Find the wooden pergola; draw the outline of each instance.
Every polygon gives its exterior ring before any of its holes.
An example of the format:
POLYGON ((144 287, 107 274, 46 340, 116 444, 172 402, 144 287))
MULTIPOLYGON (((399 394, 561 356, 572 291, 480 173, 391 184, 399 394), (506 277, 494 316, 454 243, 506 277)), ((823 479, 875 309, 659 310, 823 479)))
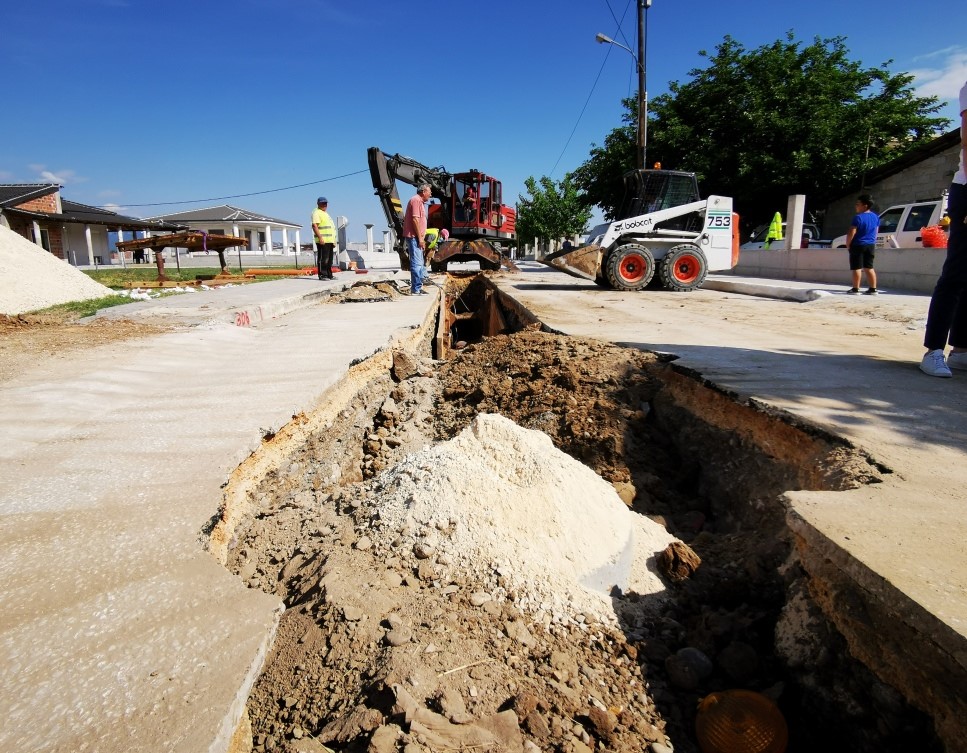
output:
POLYGON ((191 251, 216 251, 218 255, 221 274, 229 274, 224 254, 226 249, 241 246, 247 246, 248 241, 244 238, 234 236, 209 234, 198 231, 190 231, 156 236, 146 238, 120 242, 116 244, 119 251, 132 251, 148 249, 154 251, 158 272, 158 282, 162 283, 167 281, 164 268, 163 250, 168 247, 185 248, 191 251))

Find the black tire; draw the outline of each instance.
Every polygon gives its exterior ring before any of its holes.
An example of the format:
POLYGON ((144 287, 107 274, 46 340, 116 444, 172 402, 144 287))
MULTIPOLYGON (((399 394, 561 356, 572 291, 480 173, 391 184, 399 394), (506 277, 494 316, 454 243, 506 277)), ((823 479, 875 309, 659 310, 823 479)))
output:
POLYGON ((638 244, 625 244, 614 249, 606 255, 603 266, 604 276, 610 286, 616 290, 637 291, 648 285, 655 273, 655 261, 652 252, 647 248, 638 244))
POLYGON ((668 290, 676 292, 686 292, 699 288, 707 276, 708 267, 706 257, 699 247, 689 244, 684 244, 670 249, 664 258, 660 260, 658 272, 663 287, 668 290))

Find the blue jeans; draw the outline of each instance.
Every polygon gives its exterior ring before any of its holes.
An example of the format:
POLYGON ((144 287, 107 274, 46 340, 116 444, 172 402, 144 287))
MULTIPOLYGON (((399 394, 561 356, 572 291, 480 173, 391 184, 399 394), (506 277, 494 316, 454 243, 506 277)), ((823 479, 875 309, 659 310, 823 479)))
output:
POLYGON ((419 247, 417 238, 413 237, 407 237, 405 241, 410 263, 411 294, 418 294, 421 290, 424 281, 426 277, 426 270, 424 264, 423 250, 419 247))
POLYGON ((967 226, 964 221, 967 216, 967 186, 951 184, 948 200, 949 214, 951 220, 946 259, 931 299, 926 326, 924 345, 928 350, 943 349, 947 343, 954 347, 967 348, 967 226))

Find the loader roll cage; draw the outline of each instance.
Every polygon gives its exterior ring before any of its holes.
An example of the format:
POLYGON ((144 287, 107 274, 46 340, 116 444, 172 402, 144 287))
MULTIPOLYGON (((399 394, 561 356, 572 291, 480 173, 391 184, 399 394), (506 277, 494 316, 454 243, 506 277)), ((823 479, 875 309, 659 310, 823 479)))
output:
MULTIPOLYGON (((655 169, 653 170, 633 170, 623 175, 625 191, 621 209, 616 219, 625 219, 701 201, 695 173, 655 169)), ((655 229, 685 231, 696 231, 696 218, 686 215, 662 223, 655 229)))

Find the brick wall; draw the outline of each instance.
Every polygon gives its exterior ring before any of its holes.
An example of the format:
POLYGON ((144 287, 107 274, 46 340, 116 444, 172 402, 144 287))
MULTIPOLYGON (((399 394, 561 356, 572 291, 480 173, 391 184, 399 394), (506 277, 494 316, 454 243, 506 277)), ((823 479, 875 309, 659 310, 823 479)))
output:
POLYGON ((14 207, 20 209, 27 211, 32 211, 50 213, 58 213, 57 194, 53 193, 42 197, 33 199, 14 207))
MULTIPOLYGON (((61 259, 65 259, 63 229, 60 225, 52 226, 42 221, 38 223, 41 228, 47 230, 51 253, 61 259)), ((30 220, 10 219, 10 229, 22 236, 31 242, 35 242, 33 228, 33 224, 30 220)))

